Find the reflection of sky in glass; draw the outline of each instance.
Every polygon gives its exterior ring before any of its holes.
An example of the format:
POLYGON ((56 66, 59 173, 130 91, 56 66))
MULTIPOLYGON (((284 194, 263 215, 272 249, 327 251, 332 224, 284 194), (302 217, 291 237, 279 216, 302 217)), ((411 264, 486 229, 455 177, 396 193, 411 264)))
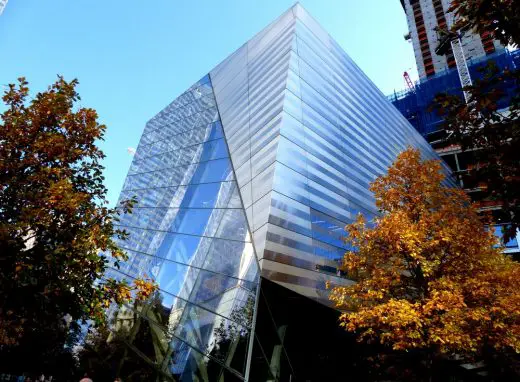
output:
POLYGON ((250 294, 254 296, 259 274, 245 215, 224 139, 208 77, 205 77, 148 123, 135 156, 120 199, 136 197, 139 202, 131 215, 123 215, 118 224, 130 233, 129 240, 120 243, 130 257, 121 270, 132 277, 150 276, 154 278, 160 288, 163 306, 171 310, 168 329, 175 333, 172 344, 179 362, 175 367, 179 371, 190 365, 189 359, 197 354, 210 352, 214 344, 213 329, 223 322, 228 327, 232 312, 245 304, 250 294))
MULTIPOLYGON (((495 225, 497 226, 493 226, 494 231, 494 235, 498 238, 499 238, 501 245, 503 242, 503 232, 504 226, 502 225, 495 225)), ((513 237, 515 238, 511 238, 508 242, 504 244, 507 249, 516 248, 518 248, 518 244, 517 237, 513 237)))

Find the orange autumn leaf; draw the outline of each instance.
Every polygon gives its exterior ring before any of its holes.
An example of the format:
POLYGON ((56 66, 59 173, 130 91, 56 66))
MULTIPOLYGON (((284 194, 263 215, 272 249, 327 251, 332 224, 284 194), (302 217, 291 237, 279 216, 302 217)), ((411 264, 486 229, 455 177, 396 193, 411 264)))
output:
POLYGON ((346 228, 349 234, 347 239, 355 250, 345 253, 342 267, 356 283, 350 286, 334 287, 329 297, 342 312, 340 319, 344 329, 358 334, 360 341, 378 342, 395 350, 429 349, 440 354, 478 354, 486 344, 498 350, 520 352, 520 291, 516 285, 520 275, 520 266, 502 253, 494 236, 484 225, 462 190, 447 188, 443 183, 445 177, 437 160, 422 161, 418 150, 410 148, 400 154, 386 175, 380 177, 370 186, 382 215, 369 225, 361 216, 346 228))
MULTIPOLYGON (((122 201, 117 208, 108 208, 104 183, 102 161, 105 155, 97 145, 103 138, 106 127, 99 122, 97 112, 79 104, 78 80, 67 81, 61 76, 43 92, 31 93, 27 81, 21 77, 16 84, 7 84, 2 100, 4 104, 0 117, 0 347, 32 343, 45 335, 55 335, 64 340, 62 317, 67 317, 71 322, 94 321, 99 324, 106 323, 106 308, 113 303, 125 303, 131 298, 137 296, 144 298, 150 294, 150 287, 141 291, 120 281, 105 281, 111 268, 117 270, 120 262, 128 258, 115 242, 126 238, 127 234, 115 224, 120 213, 130 212, 134 201, 122 201)), ((46 349, 38 349, 44 355, 46 349)))

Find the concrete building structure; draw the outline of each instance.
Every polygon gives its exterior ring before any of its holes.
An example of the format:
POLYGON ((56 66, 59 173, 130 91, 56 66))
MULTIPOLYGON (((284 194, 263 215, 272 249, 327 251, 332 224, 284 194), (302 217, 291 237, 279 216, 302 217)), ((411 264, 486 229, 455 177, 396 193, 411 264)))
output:
MULTIPOLYGON (((446 29, 451 23, 449 20, 452 14, 447 12, 450 6, 451 0, 400 0, 406 14, 409 30, 409 34, 413 47, 420 81, 426 79, 446 70, 456 67, 455 59, 450 47, 447 55, 438 56, 435 52, 438 41, 438 37, 435 28, 446 29)), ((504 51, 504 46, 498 41, 493 39, 489 33, 485 33, 480 35, 469 32, 465 32, 462 38, 462 47, 467 61, 476 60, 499 51, 504 51)))
MULTIPOLYGON (((493 215, 497 224, 493 227, 497 236, 502 236, 502 227, 508 224, 509 217, 502 212, 501 201, 490 199, 482 187, 474 183, 468 176, 470 169, 478 163, 476 150, 463 152, 459 146, 448 143, 445 138, 446 134, 442 126, 442 118, 430 108, 437 93, 449 93, 463 98, 462 86, 451 47, 445 55, 441 56, 434 54, 438 41, 435 28, 445 28, 452 24, 453 15, 447 12, 450 6, 451 0, 400 0, 408 21, 409 31, 408 37, 411 39, 419 74, 419 81, 411 88, 393 94, 388 97, 394 105, 406 118, 433 146, 436 151, 445 161, 456 176, 460 187, 464 188, 482 212, 487 212, 493 215)), ((470 75, 473 81, 483 76, 481 69, 491 59, 500 70, 520 70, 520 50, 509 51, 496 40, 492 39, 489 33, 478 35, 466 30, 461 40, 470 75)), ((496 103, 499 109, 507 109, 517 94, 516 83, 503 83, 499 90, 504 96, 496 103)), ((520 231, 516 237, 505 243, 505 251, 516 258, 520 257, 520 231)))

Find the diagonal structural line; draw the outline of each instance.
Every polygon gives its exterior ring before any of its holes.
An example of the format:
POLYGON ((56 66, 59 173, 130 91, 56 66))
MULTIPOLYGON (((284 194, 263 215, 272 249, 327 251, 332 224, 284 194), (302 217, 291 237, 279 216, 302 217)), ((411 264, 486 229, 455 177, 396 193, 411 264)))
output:
MULTIPOLYGON (((221 314, 213 311, 199 304, 171 293, 163 290, 159 288, 160 291, 164 293, 179 299, 189 304, 197 307, 203 310, 214 314, 224 319, 235 323, 242 327, 247 328, 245 329, 251 330, 251 327, 245 325, 237 322, 236 321, 221 314)), ((133 280, 137 279, 135 277, 119 270, 113 267, 108 267, 108 268, 117 272, 133 280)))
MULTIPOLYGON (((221 366, 225 368, 233 374, 242 380, 245 378, 237 371, 232 368, 225 365, 224 363, 208 353, 201 350, 196 347, 185 340, 179 337, 172 332, 169 332, 170 335, 188 346, 203 356, 207 357, 221 366)), ((159 328, 163 328, 163 326, 155 321, 144 315, 132 306, 128 304, 124 304, 127 308, 131 309, 134 313, 138 315, 143 319, 154 325, 158 326, 159 328)))
POLYGON ((258 285, 258 283, 257 282, 244 279, 219 272, 203 268, 177 261, 165 258, 140 251, 132 249, 122 246, 120 246, 120 248, 126 250, 144 255, 150 257, 159 259, 175 263, 191 268, 200 270, 219 275, 222 275, 226 277, 240 281, 244 281, 251 284, 258 285))

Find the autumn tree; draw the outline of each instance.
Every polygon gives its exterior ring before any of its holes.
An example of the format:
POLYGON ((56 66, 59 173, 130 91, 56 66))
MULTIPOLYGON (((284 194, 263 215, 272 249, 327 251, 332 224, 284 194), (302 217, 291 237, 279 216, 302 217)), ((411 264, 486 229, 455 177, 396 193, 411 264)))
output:
POLYGON ((346 239, 354 249, 345 254, 342 266, 354 283, 348 286, 337 286, 332 289, 330 298, 341 311, 340 324, 348 331, 357 334, 360 341, 380 344, 394 351, 421 351, 429 355, 432 362, 440 357, 478 357, 487 351, 515 354, 520 353, 520 291, 516 282, 520 277, 520 265, 503 255, 492 233, 487 230, 462 190, 444 186, 445 175, 438 160, 421 161, 419 150, 409 148, 398 156, 386 175, 381 176, 371 184, 381 216, 368 224, 362 216, 347 227, 348 235, 346 239))
MULTIPOLYGON (((471 184, 480 189, 483 199, 494 203, 502 208, 504 221, 512 223, 506 227, 504 238, 507 240, 514 237, 520 225, 520 152, 518 148, 520 144, 520 71, 512 67, 498 67, 492 59, 487 65, 480 68, 480 74, 473 79, 473 85, 463 88, 468 97, 466 101, 452 94, 441 94, 437 95, 432 106, 444 119, 443 127, 447 133, 449 143, 459 145, 463 151, 472 151, 476 162, 463 177, 467 184, 471 184)), ((456 21, 452 27, 452 31, 469 30, 478 34, 488 33, 506 45, 510 44, 518 46, 520 42, 520 0, 453 0, 449 9, 454 15, 456 21)))
MULTIPOLYGON (((115 244, 113 237, 126 238, 126 232, 115 229, 113 222, 118 219, 115 209, 108 209, 101 162, 105 154, 96 146, 103 137, 106 127, 99 123, 95 110, 78 106, 77 80, 67 82, 60 76, 57 81, 46 90, 30 98, 28 84, 23 78, 8 87, 3 98, 6 108, 1 116, 0 133, 0 348, 2 352, 23 352, 37 356, 46 353, 46 349, 57 344, 63 348, 66 334, 75 323, 87 320, 103 323, 105 309, 111 302, 122 303, 129 300, 134 290, 143 299, 153 291, 153 284, 139 280, 137 286, 103 277, 108 266, 118 266, 118 261, 125 259, 125 255, 115 244), (35 343, 42 347, 33 350, 35 343), (48 338, 44 343, 39 342, 43 338, 48 338)), ((129 211, 133 205, 131 201, 124 203, 123 210, 129 211)))
POLYGON ((493 37, 498 40, 504 45, 518 45, 520 42, 520 0, 452 0, 448 9, 449 12, 453 12, 456 19, 453 29, 454 31, 468 29, 472 30, 480 34, 488 33, 492 33, 493 37))

